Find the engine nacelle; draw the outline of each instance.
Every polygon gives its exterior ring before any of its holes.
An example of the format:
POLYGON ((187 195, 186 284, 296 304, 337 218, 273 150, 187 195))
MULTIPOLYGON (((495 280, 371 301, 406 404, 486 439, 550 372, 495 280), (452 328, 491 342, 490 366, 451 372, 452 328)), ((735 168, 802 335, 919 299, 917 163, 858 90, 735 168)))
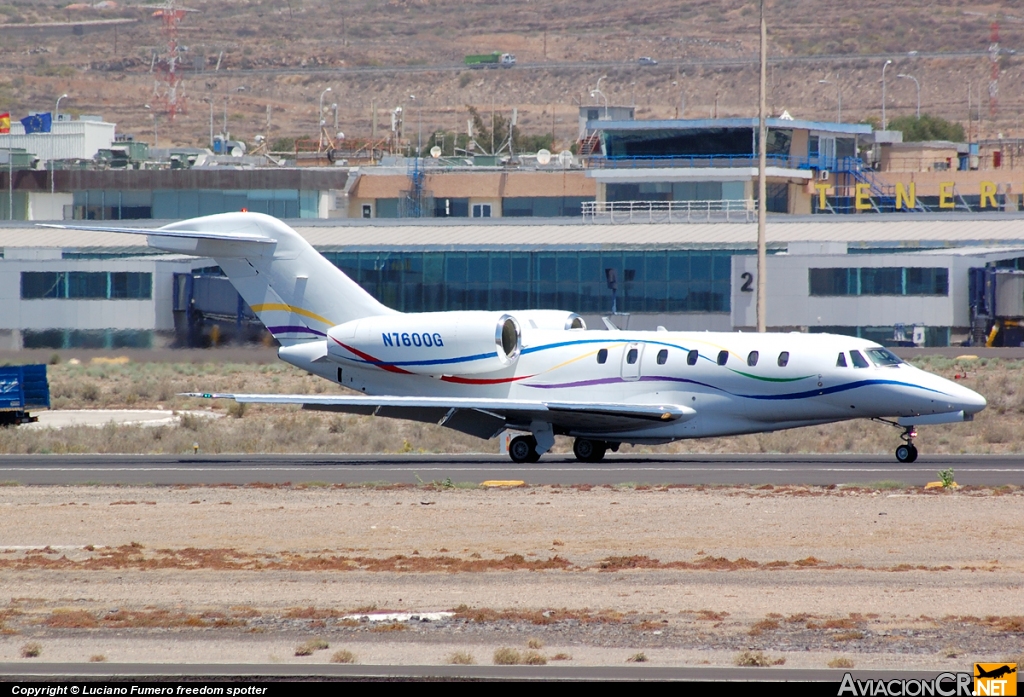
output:
POLYGON ((516 310, 508 313, 518 321, 523 327, 545 330, 569 330, 573 329, 586 330, 586 325, 582 317, 575 313, 557 310, 528 310, 520 311, 516 310))
POLYGON ((520 323, 509 313, 467 311, 461 312, 421 313, 368 317, 333 327, 328 332, 328 357, 337 362, 377 367, 394 372, 406 372, 433 376, 489 373, 512 367, 518 359, 522 346, 520 323))

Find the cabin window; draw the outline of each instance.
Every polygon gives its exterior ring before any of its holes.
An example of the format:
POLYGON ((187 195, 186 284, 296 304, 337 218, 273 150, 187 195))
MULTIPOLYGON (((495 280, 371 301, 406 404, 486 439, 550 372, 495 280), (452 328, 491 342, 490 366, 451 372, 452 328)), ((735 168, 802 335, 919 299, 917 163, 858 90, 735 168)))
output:
POLYGON ((699 352, 695 349, 689 351, 687 355, 687 364, 691 366, 696 364, 699 356, 699 352))
POLYGON ((836 367, 844 367, 842 368, 848 367, 845 355, 845 353, 839 352, 837 360, 836 367))
POLYGON ((638 358, 638 351, 635 347, 628 350, 626 358, 626 362, 631 365, 636 363, 638 358))
POLYGON ((667 349, 661 349, 657 355, 657 365, 665 365, 667 361, 668 353, 667 349))
POLYGON ((725 350, 719 352, 717 359, 718 366, 725 366, 728 360, 729 352, 725 350))
POLYGON ((747 360, 747 364, 752 367, 757 365, 757 363, 759 356, 759 351, 751 351, 748 355, 747 360))
POLYGON ((608 354, 608 350, 605 348, 601 348, 597 353, 597 364, 605 364, 607 360, 608 354))
POLYGON ((788 365, 790 354, 788 351, 784 351, 779 354, 778 361, 778 367, 785 367, 788 365))
POLYGON ((850 353, 851 360, 855 368, 865 368, 869 367, 869 363, 859 351, 855 350, 851 350, 850 353))
POLYGON ((874 364, 881 367, 892 367, 897 366, 904 361, 887 349, 883 348, 866 349, 874 364))

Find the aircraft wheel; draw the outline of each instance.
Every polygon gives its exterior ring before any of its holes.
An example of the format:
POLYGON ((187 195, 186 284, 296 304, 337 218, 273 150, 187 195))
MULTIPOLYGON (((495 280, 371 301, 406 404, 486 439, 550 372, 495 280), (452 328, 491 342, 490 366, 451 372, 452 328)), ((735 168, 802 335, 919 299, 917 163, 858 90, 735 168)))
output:
POLYGON ((917 460, 918 452, 915 446, 911 444, 905 444, 898 447, 895 452, 896 459, 902 463, 912 463, 917 460))
POLYGON ((607 448, 606 444, 601 441, 597 441, 581 438, 577 438, 574 442, 573 448, 574 454, 579 461, 586 462, 598 462, 602 460, 606 452, 607 448))
POLYGON ((508 453, 513 462, 520 464, 534 462, 538 461, 540 456, 536 451, 536 439, 532 436, 516 436, 509 444, 508 453))

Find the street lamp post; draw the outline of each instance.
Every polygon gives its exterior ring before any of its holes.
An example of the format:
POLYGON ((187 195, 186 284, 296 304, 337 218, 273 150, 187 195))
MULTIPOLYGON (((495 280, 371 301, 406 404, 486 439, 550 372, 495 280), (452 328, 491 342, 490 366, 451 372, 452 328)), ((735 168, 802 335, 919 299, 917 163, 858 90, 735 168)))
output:
POLYGON ((323 117, 323 101, 324 97, 327 93, 332 92, 332 88, 327 86, 321 93, 319 99, 319 105, 317 117, 318 126, 317 124, 319 142, 322 144, 323 138, 322 134, 325 123, 323 117))
POLYGON ((54 114, 54 121, 59 120, 59 104, 62 99, 68 98, 68 94, 66 93, 60 96, 56 101, 55 109, 54 114))
POLYGON ((422 150, 422 102, 417 102, 417 99, 415 95, 410 95, 410 99, 417 107, 418 134, 417 145, 417 151, 416 158, 420 157, 422 150))
MULTIPOLYGON (((837 79, 834 84, 836 85, 837 91, 837 114, 836 123, 841 123, 841 87, 837 79)), ((833 82, 828 80, 818 80, 819 84, 833 84, 833 82)))
MULTIPOLYGON (((228 106, 231 92, 230 91, 225 94, 223 129, 223 138, 224 146, 226 149, 226 143, 229 138, 228 125, 228 106)), ((246 91, 245 85, 234 88, 234 92, 238 93, 246 91)))
POLYGON ((902 73, 897 76, 899 78, 910 79, 914 81, 916 86, 917 99, 916 118, 920 121, 920 85, 918 80, 914 76, 907 74, 902 74, 902 73))
POLYGON ((606 97, 600 89, 600 82, 608 76, 602 75, 598 80, 594 90, 590 93, 592 97, 596 97, 596 94, 600 94, 605 101, 605 120, 608 120, 608 102, 606 97))
POLYGON ((604 101, 605 106, 604 110, 605 114, 605 120, 608 120, 608 101, 606 96, 603 92, 598 89, 591 90, 590 96, 595 99, 599 94, 604 101))
POLYGON ((882 74, 882 131, 886 130, 887 125, 886 114, 886 90, 885 73, 886 69, 893 61, 890 59, 885 62, 883 67, 882 74))

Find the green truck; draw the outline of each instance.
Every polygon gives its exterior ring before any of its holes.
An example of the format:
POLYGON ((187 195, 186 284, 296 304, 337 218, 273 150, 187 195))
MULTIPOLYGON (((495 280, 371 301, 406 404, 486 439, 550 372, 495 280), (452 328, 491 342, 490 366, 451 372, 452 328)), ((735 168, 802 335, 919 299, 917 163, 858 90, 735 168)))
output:
POLYGON ((472 69, 493 68, 512 68, 516 63, 516 59, 513 54, 496 52, 489 54, 466 55, 463 63, 472 69))

